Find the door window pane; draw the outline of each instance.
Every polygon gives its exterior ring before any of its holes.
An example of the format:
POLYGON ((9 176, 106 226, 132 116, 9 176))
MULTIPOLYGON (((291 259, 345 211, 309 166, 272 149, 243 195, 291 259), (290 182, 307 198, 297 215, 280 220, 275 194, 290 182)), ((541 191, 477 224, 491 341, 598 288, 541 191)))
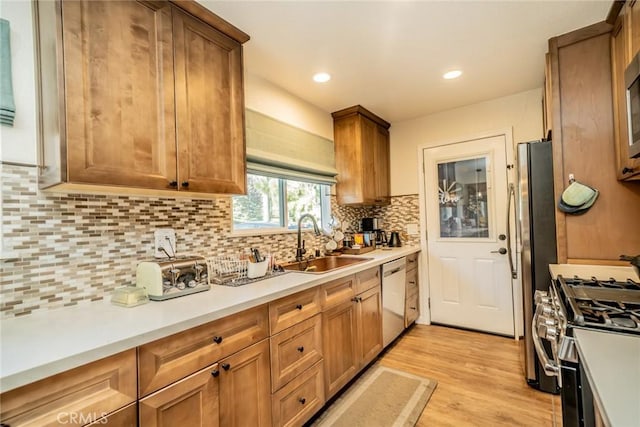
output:
POLYGON ((485 157, 449 162, 438 164, 438 196, 440 228, 440 237, 449 238, 489 238, 487 194, 487 161, 485 157))

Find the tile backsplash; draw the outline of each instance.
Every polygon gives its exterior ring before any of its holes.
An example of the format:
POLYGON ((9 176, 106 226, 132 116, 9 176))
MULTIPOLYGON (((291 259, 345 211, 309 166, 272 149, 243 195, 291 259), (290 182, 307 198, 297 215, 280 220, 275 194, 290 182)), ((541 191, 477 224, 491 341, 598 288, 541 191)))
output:
MULTIPOLYGON (((0 163, 1 193, 2 259, 0 263, 0 317, 5 318, 29 314, 37 310, 59 308, 108 298, 114 287, 135 283, 135 269, 138 261, 153 258, 153 231, 157 228, 175 228, 177 237, 177 253, 213 256, 237 253, 246 247, 253 246, 272 253, 280 260, 291 260, 295 255, 296 233, 236 237, 231 234, 231 198, 223 197, 213 200, 198 200, 132 196, 63 194, 37 191, 37 168, 0 163)), ((385 230, 405 231, 408 223, 419 223, 417 195, 393 197, 390 206, 361 208, 339 207, 332 198, 333 215, 349 222, 356 230, 361 216, 381 216, 385 230)), ((316 237, 311 233, 304 233, 309 247, 323 247, 327 237, 316 237)), ((404 233, 403 243, 419 244, 419 236, 408 236, 404 233)))

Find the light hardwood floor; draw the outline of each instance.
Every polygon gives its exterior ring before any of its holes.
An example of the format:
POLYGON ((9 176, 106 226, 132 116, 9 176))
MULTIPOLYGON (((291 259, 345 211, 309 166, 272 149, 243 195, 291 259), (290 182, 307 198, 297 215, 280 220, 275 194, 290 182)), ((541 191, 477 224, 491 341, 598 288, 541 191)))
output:
POLYGON ((553 408, 559 406, 559 397, 537 391, 527 385, 523 376, 518 343, 514 339, 439 326, 415 325, 397 341, 379 360, 382 365, 431 378, 439 383, 416 426, 482 426, 554 426, 553 408))

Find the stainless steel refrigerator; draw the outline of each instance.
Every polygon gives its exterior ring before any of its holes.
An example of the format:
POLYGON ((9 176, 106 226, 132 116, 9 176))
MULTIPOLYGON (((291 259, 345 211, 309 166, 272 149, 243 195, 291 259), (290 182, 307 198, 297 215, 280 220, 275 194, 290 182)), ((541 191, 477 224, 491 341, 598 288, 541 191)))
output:
POLYGON ((535 350, 531 331, 533 315, 535 309, 534 294, 536 290, 548 290, 550 282, 549 264, 557 263, 555 216, 555 202, 553 182, 553 163, 551 141, 538 141, 518 144, 518 223, 521 246, 520 258, 522 275, 524 324, 524 338, 522 347, 525 376, 528 384, 535 388, 546 392, 559 393, 557 378, 545 375, 535 350))

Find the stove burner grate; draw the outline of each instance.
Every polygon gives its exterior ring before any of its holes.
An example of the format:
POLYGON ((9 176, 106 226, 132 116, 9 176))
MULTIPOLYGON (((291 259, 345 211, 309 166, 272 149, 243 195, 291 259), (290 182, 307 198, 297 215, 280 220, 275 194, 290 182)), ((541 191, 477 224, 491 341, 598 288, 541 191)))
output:
POLYGON ((620 289, 640 290, 640 283, 637 282, 631 279, 627 279, 626 281, 620 281, 613 278, 610 278, 606 280, 593 277, 589 279, 583 279, 575 275, 572 279, 565 278, 565 282, 572 287, 579 286, 603 288, 620 289))

